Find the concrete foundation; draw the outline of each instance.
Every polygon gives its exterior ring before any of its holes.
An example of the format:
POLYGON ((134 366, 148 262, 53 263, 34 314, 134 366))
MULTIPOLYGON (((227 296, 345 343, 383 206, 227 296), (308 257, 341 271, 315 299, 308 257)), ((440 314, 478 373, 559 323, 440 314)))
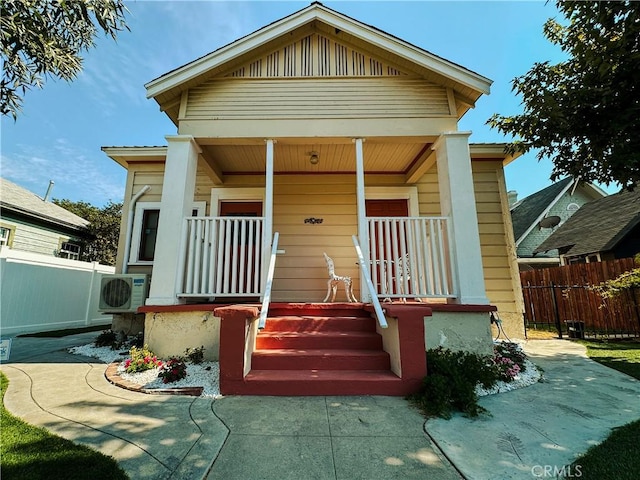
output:
POLYGON ((218 361, 219 357, 220 337, 220 318, 215 316, 211 311, 177 311, 147 312, 145 318, 144 341, 151 351, 161 358, 168 358, 172 356, 184 356, 186 348, 193 348, 204 347, 204 359, 208 361, 218 361))
POLYGON ((431 317, 424 317, 425 325, 425 341, 427 350, 436 348, 440 346, 452 350, 466 351, 484 355, 492 355, 492 339, 490 327, 490 312, 484 312, 438 311, 434 310, 431 317))

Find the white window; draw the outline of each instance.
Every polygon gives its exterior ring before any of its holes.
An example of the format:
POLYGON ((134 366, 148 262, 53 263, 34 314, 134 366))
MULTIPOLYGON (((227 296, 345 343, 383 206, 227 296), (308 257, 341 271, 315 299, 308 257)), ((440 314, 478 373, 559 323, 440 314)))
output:
POLYGON ((9 246, 10 235, 11 233, 11 229, 4 227, 0 227, 0 246, 9 246))
MULTIPOLYGON (((153 264, 157 234, 158 225, 161 202, 138 202, 135 209, 129 264, 145 265, 149 265, 153 264)), ((206 208, 206 202, 194 202, 192 212, 192 216, 204 216, 206 208)))
POLYGON ((81 246, 77 244, 70 242, 62 242, 59 252, 59 257, 74 260, 79 260, 80 255, 81 251, 81 246))

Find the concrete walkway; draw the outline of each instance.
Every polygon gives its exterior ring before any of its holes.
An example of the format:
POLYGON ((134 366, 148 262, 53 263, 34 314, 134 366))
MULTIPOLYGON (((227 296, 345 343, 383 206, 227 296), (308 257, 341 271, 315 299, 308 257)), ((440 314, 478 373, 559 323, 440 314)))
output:
POLYGON ((3 364, 1 370, 9 378, 10 384, 4 400, 8 411, 30 423, 40 426, 68 439, 87 445, 115 458, 132 479, 223 479, 227 480, 278 479, 387 479, 428 478, 437 480, 460 479, 459 475, 434 446, 423 431, 424 418, 401 398, 376 396, 366 397, 227 397, 216 400, 198 397, 149 395, 121 389, 109 383, 104 376, 106 366, 91 359, 65 353, 68 346, 89 344, 95 337, 94 333, 58 339, 16 338, 13 343, 10 362, 3 364))
POLYGON ((600 443, 609 435, 612 428, 640 419, 640 381, 594 362, 586 357, 586 350, 582 345, 563 340, 534 340, 527 343, 525 350, 532 361, 544 370, 544 382, 510 392, 484 397, 478 402, 491 413, 471 420, 458 415, 450 420, 431 419, 426 422, 425 429, 438 446, 466 478, 475 480, 492 479, 517 479, 556 478, 563 469, 566 478, 580 477, 578 468, 571 472, 567 466, 592 446, 600 443))
POLYGON ((66 353, 68 346, 90 344, 96 332, 55 339, 35 338, 14 338, 10 360, 0 368, 10 381, 4 404, 11 413, 64 437, 92 447, 116 458, 132 479, 326 479, 391 479, 418 478, 441 479, 550 478, 542 468, 561 468, 592 445, 603 440, 612 428, 640 418, 640 382, 588 360, 581 346, 565 341, 532 341, 525 347, 531 359, 545 370, 546 382, 515 391, 484 398, 480 402, 492 415, 469 420, 459 415, 450 420, 432 419, 427 422, 401 398, 373 396, 365 397, 227 397, 220 399, 150 395, 124 390, 105 381, 105 365, 89 359, 66 353))

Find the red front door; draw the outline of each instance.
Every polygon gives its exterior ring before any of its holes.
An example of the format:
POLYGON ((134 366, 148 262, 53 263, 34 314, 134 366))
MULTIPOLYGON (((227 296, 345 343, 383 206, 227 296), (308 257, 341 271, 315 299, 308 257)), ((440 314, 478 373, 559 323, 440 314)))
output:
MULTIPOLYGON (((379 293, 401 293, 396 281, 398 265, 398 258, 386 258, 389 256, 388 252, 392 251, 391 244, 387 245, 386 241, 388 237, 383 234, 381 239, 374 243, 370 244, 371 259, 375 259, 374 266, 371 273, 379 293)), ((409 217, 408 200, 404 199, 377 199, 375 200, 365 200, 366 217, 409 217)), ((397 238, 400 238, 399 232, 400 226, 396 229, 397 238)))

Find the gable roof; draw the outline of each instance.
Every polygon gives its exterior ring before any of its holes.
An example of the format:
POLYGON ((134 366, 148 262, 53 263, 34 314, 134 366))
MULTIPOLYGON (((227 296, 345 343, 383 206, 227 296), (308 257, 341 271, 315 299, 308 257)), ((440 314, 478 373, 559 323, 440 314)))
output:
POLYGON ((563 195, 573 183, 573 177, 567 177, 523 199, 515 204, 511 209, 512 223, 517 246, 522 240, 538 223, 543 218, 559 197, 563 195))
POLYGON ((536 249, 534 253, 560 248, 571 247, 564 254, 581 255, 612 250, 633 228, 640 224, 640 187, 633 191, 625 191, 589 202, 583 206, 536 249))
POLYGON ((3 178, 0 178, 0 206, 4 210, 6 210, 52 224, 81 231, 87 227, 90 222, 55 204, 44 200, 35 194, 3 178))
POLYGON ((471 102, 475 102, 482 94, 488 94, 492 81, 474 72, 442 58, 374 27, 367 25, 314 1, 311 5, 220 48, 183 66, 177 68, 153 80, 145 85, 148 98, 153 98, 161 105, 179 96, 182 91, 200 83, 220 72, 224 66, 303 27, 320 23, 330 27, 336 34, 348 37, 351 41, 364 43, 371 48, 391 52, 398 57, 409 62, 419 71, 428 72, 431 77, 451 86, 471 102))

